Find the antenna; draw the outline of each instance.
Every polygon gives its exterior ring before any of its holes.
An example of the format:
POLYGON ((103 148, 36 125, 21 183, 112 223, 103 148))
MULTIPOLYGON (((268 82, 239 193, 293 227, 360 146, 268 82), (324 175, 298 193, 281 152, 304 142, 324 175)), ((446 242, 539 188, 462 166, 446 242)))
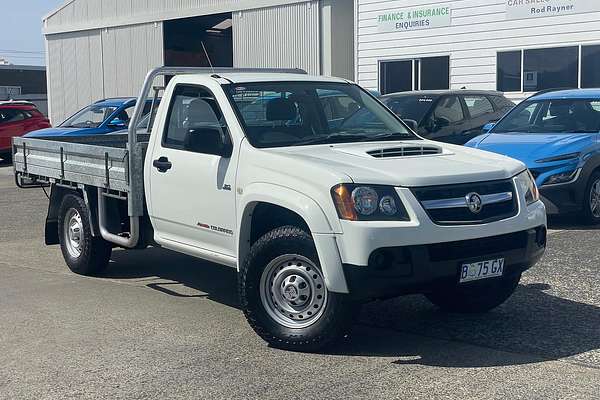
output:
POLYGON ((201 44, 206 57, 208 61, 210 67, 213 73, 215 73, 215 71, 212 63, 205 46, 203 41, 201 41, 201 44))

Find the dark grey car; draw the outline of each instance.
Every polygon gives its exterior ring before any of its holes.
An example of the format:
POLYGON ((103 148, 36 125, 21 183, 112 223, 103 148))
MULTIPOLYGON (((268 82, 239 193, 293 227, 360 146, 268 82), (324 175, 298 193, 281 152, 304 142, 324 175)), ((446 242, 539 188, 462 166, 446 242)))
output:
POLYGON ((514 107, 514 103, 505 97, 502 93, 494 91, 460 90, 446 90, 444 91, 426 91, 397 93, 385 95, 379 98, 395 113, 410 124, 411 120, 415 122, 417 133, 426 138, 454 144, 463 144, 481 134, 483 126, 490 122, 495 122, 514 107))

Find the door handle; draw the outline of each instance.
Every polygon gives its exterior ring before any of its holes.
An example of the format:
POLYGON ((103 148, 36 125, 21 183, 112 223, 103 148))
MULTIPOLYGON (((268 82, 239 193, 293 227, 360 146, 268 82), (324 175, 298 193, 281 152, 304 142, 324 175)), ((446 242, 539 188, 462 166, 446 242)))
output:
POLYGON ((153 161, 153 165, 159 172, 164 173, 168 171, 168 170, 172 168, 172 164, 168 159, 168 158, 163 156, 158 159, 153 161))

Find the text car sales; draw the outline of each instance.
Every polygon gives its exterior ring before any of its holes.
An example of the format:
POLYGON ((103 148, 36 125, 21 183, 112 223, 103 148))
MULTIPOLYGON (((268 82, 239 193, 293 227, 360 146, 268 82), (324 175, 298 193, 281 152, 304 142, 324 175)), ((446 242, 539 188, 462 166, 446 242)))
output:
POLYGON ((508 7, 531 6, 530 13, 531 15, 546 14, 559 14, 567 12, 572 12, 574 9, 574 4, 549 5, 547 3, 553 0, 508 0, 507 4, 508 7))

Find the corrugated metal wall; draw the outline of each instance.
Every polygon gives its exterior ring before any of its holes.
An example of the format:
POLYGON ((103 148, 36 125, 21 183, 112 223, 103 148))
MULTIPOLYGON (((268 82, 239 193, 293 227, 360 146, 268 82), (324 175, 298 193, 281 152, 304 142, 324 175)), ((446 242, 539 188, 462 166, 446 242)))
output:
POLYGON ((48 36, 48 67, 47 65, 50 115, 51 122, 55 125, 61 122, 74 112, 95 100, 104 96, 103 89, 102 62, 102 47, 100 31, 88 31, 82 32, 48 36))
POLYGON ((319 2, 315 1, 237 12, 233 13, 233 33, 234 67, 264 67, 301 68, 312 74, 320 73, 319 2))
POLYGON ((129 96, 137 96, 145 76, 149 69, 163 64, 162 23, 151 23, 122 27, 51 35, 47 35, 48 45, 48 71, 50 116, 52 123, 56 125, 78 110, 95 101, 106 97, 129 96))
MULTIPOLYGON (((451 26, 417 30, 409 32, 395 32, 379 33, 377 26, 377 15, 385 11, 409 9, 424 4, 423 0, 358 0, 358 25, 357 32, 358 58, 357 77, 360 84, 371 89, 378 89, 378 62, 382 60, 403 59, 441 55, 450 55, 450 88, 489 89, 496 89, 496 52, 505 50, 533 47, 567 46, 571 44, 600 42, 600 13, 592 13, 513 20, 506 19, 506 2, 483 0, 438 0, 426 4, 438 6, 447 5, 452 8, 451 14, 452 18, 451 26)), ((514 99, 523 98, 524 94, 510 94, 514 99)))
POLYGON ((136 23, 146 23, 161 20, 211 14, 245 9, 269 7, 280 4, 289 4, 307 1, 308 0, 73 0, 46 19, 46 29, 52 33, 63 28, 68 30, 83 29, 91 29, 108 26, 125 25, 136 23))

